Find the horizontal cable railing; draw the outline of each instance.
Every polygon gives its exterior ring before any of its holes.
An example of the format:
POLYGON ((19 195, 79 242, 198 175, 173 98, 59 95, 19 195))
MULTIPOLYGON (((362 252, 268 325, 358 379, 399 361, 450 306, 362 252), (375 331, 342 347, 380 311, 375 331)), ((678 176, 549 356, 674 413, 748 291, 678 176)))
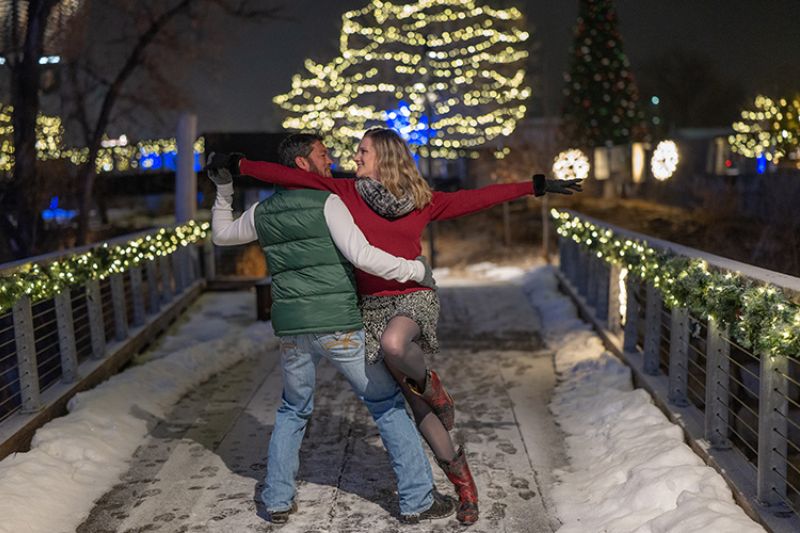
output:
POLYGON ((800 327, 800 278, 772 272, 636 233, 569 211, 552 212, 559 234, 559 276, 598 326, 620 340, 619 352, 651 383, 662 384, 652 389, 666 391, 660 401, 686 413, 696 412, 698 420, 704 420, 701 449, 735 453, 755 489, 753 505, 775 517, 797 521, 800 516, 800 327))
POLYGON ((191 224, 130 235, 99 244, 0 266, 0 429, 18 413, 33 414, 45 407, 42 394, 57 383, 76 383, 80 378, 78 367, 86 360, 102 361, 110 352, 112 346, 128 339, 133 330, 158 317, 162 305, 168 304, 201 279, 201 254, 196 245, 205 239, 208 225, 191 224))

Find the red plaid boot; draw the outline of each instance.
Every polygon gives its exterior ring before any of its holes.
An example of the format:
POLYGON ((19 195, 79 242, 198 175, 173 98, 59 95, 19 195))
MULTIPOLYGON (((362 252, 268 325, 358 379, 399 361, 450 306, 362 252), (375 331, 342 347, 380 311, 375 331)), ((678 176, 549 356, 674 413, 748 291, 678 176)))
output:
POLYGON ((436 460, 439 465, 453 484, 459 497, 459 505, 456 518, 462 523, 466 525, 470 525, 476 522, 479 516, 478 505, 478 497, 477 488, 469 468, 463 446, 462 446, 453 460, 449 461, 444 461, 438 458, 436 460))
POLYGON ((452 398, 442 385, 436 372, 432 370, 426 370, 425 384, 420 388, 414 380, 406 378, 406 382, 412 392, 420 397, 428 403, 434 413, 440 420, 447 431, 452 430, 454 423, 454 402, 452 398))

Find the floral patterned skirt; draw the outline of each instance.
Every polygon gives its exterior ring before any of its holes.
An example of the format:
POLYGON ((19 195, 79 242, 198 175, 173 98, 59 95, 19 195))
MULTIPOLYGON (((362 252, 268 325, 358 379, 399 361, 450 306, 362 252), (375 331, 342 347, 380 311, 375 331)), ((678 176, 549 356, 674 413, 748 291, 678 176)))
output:
POLYGON ((359 303, 363 318, 365 330, 365 358, 370 365, 383 360, 383 354, 380 349, 380 339, 390 320, 397 316, 404 316, 416 322, 421 331, 420 336, 415 340, 424 352, 428 361, 438 351, 439 345, 436 332, 440 308, 440 302, 435 290, 421 290, 405 294, 390 296, 361 296, 359 303))

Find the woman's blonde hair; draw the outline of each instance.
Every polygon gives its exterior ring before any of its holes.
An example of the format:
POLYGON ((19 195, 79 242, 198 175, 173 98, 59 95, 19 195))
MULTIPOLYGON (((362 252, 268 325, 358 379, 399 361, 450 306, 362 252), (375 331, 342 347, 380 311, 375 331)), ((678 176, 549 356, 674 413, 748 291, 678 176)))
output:
POLYGON ((428 205, 432 198, 432 191, 428 184, 421 175, 414 162, 413 157, 405 141, 393 130, 382 127, 373 127, 365 132, 364 138, 368 137, 372 140, 377 160, 377 169, 381 184, 395 196, 399 198, 407 194, 412 195, 416 208, 421 209, 428 205))

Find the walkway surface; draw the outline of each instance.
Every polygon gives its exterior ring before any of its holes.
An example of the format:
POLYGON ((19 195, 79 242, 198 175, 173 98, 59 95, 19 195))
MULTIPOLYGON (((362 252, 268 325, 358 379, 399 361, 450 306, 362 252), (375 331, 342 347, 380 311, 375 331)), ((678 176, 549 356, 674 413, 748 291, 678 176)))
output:
MULTIPOLYGON (((247 532, 251 531, 328 532, 463 531, 455 518, 406 527, 398 523, 394 477, 374 423, 345 383, 325 361, 319 366, 314 414, 302 447, 297 499, 301 510, 284 527, 267 523, 258 497, 265 472, 267 446, 281 392, 279 354, 273 350, 254 360, 246 360, 212 379, 182 400, 166 420, 158 421, 148 441, 138 449, 127 473, 99 502, 78 531, 82 533, 119 532, 247 532)), ((458 407, 454 438, 465 443, 481 497, 481 519, 469 532, 551 532, 560 526, 549 496, 553 469, 564 466, 563 443, 547 407, 555 380, 551 353, 543 349, 538 333, 539 323, 517 282, 452 284, 439 290, 442 301, 441 339, 443 348, 436 364, 458 407)), ((437 467, 433 469, 440 492, 452 492, 452 488, 437 467)))

